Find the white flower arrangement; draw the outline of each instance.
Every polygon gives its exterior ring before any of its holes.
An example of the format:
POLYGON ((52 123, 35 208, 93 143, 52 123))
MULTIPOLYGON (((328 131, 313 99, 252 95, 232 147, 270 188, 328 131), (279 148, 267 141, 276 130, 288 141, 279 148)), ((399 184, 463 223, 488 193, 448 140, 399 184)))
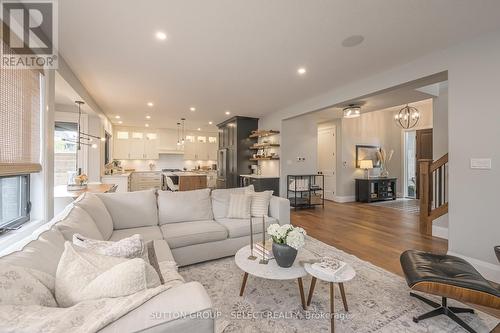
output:
POLYGON ((302 247, 305 243, 305 239, 306 231, 299 227, 295 227, 290 224, 283 225, 275 224, 271 224, 267 230, 268 234, 272 237, 273 241, 278 244, 285 244, 297 250, 302 247))

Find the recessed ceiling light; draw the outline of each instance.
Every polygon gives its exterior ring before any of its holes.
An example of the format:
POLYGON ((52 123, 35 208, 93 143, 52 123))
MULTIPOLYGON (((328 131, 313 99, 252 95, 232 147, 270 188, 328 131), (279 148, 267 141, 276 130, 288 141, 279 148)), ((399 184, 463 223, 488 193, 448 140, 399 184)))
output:
POLYGON ((158 40, 162 40, 162 41, 167 39, 167 37, 166 33, 165 33, 161 31, 157 31, 155 35, 158 40))
POLYGON ((211 125, 214 123, 211 121, 208 122, 210 126, 211 125))
POLYGON ((115 119, 120 119, 121 118, 118 114, 117 116, 116 114, 115 119))
POLYGON ((154 106, 153 102, 149 102, 148 101, 147 106, 152 107, 154 106))
POLYGON ((123 121, 118 121, 118 124, 123 124, 123 121))
POLYGON ((196 112, 196 108, 194 107, 190 107, 190 111, 194 112, 195 110, 196 112))
POLYGON ((230 111, 226 111, 225 113, 226 115, 230 115, 232 113, 230 111))
POLYGON ((151 116, 147 115, 146 118, 147 119, 151 119, 151 116))
POLYGON ((201 131, 201 128, 196 129, 199 131, 201 131))
POLYGON ((307 68, 301 67, 299 68, 298 68, 297 72, 299 75, 303 75, 306 74, 307 70, 305 69, 307 68))
POLYGON ((149 127, 149 123, 148 125, 146 122, 145 127, 149 127))
POLYGON ((353 35, 348 37, 342 41, 342 46, 347 47, 352 47, 356 46, 360 44, 364 41, 364 37, 360 35, 353 35))

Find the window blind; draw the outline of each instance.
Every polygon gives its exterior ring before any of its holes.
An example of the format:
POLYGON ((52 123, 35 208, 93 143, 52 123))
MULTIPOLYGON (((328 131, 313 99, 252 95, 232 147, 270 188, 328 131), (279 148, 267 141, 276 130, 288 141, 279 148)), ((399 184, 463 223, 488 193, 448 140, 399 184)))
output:
MULTIPOLYGON (((27 69, 8 69, 0 67, 0 176, 24 174, 38 172, 41 170, 40 158, 40 147, 41 107, 40 88, 41 76, 40 71, 27 69)), ((2 47, 7 47, 1 39, 2 47)))

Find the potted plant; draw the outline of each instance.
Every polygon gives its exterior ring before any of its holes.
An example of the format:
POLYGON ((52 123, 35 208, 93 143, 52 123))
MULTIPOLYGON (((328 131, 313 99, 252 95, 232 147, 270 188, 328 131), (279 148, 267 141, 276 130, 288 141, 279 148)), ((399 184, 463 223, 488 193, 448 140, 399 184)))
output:
POLYGON ((277 264, 281 267, 287 268, 292 266, 296 258, 298 249, 305 245, 305 230, 299 227, 295 227, 289 224, 284 225, 272 224, 267 229, 268 234, 272 237, 273 242, 272 247, 273 254, 277 264))

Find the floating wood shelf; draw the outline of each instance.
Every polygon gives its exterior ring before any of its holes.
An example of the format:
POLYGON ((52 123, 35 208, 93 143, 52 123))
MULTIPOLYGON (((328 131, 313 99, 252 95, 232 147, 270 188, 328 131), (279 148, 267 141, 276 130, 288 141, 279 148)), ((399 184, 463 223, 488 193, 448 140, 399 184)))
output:
POLYGON ((269 143, 267 144, 257 144, 253 146, 252 146, 248 149, 255 149, 253 150, 263 149, 267 148, 280 147, 280 144, 269 143))
POLYGON ((260 157, 256 158, 252 158, 249 160, 253 161, 268 160, 279 160, 279 157, 273 157, 275 158, 269 157, 260 157))
POLYGON ((257 138, 270 136, 275 135, 280 133, 279 131, 273 130, 261 130, 259 131, 253 131, 251 135, 248 137, 253 138, 257 138))

